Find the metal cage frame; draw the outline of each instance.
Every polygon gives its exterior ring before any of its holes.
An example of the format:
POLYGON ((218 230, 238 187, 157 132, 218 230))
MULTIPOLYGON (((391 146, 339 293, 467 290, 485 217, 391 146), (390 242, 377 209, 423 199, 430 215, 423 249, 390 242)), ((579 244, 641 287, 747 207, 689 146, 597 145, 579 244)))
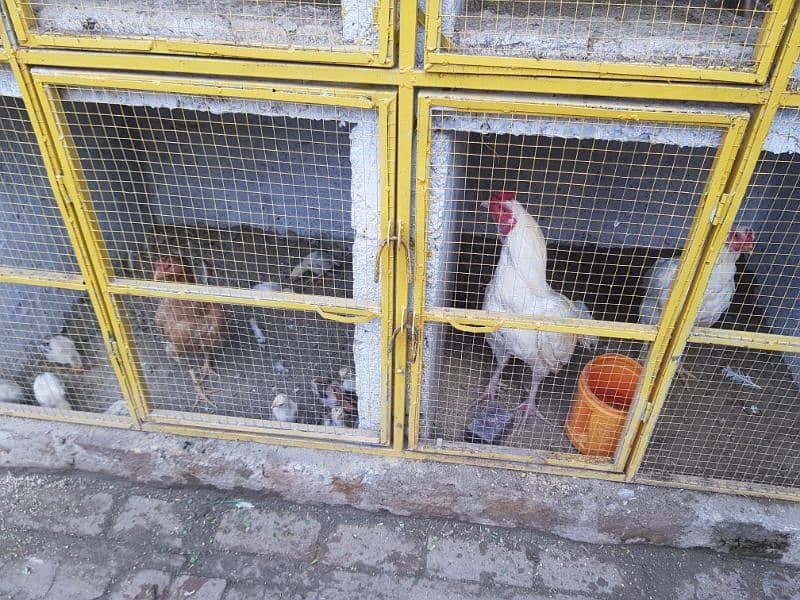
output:
POLYGON ((205 429, 293 438, 311 438, 332 443, 387 445, 390 441, 390 361, 381 359, 382 403, 379 433, 374 436, 357 432, 331 432, 317 426, 297 427, 291 424, 194 414, 188 416, 170 411, 152 410, 148 407, 146 386, 139 373, 130 327, 115 296, 130 297, 172 298, 311 312, 329 320, 345 323, 356 323, 381 319, 382 356, 389 357, 394 281, 391 265, 394 251, 393 245, 388 243, 377 249, 375 258, 381 274, 381 304, 377 305, 346 299, 276 292, 263 293, 231 288, 202 287, 185 284, 164 284, 116 277, 109 269, 106 250, 91 200, 86 192, 80 160, 71 150, 69 126, 60 120, 60 99, 56 87, 63 86, 146 91, 326 105, 376 110, 380 134, 381 178, 381 228, 389 238, 394 225, 394 183, 392 142, 395 138, 395 95, 391 92, 371 91, 206 79, 190 79, 164 76, 156 79, 134 74, 106 74, 97 72, 33 69, 32 86, 43 108, 49 135, 62 141, 54 148, 59 166, 55 176, 61 203, 75 211, 85 251, 95 279, 97 299, 105 313, 115 317, 104 325, 112 361, 119 366, 130 411, 142 426, 156 424, 188 429, 205 429))
MULTIPOLYGON (((728 480, 682 477, 649 479, 637 473, 674 375, 669 360, 691 341, 798 350, 798 339, 772 335, 747 337, 713 330, 691 331, 691 317, 699 303, 708 273, 752 176, 762 144, 779 107, 800 107, 800 91, 787 91, 788 80, 800 54, 800 6, 789 16, 792 0, 775 0, 773 13, 784 17, 766 25, 757 71, 743 72, 672 67, 632 69, 624 65, 524 61, 513 66, 500 56, 480 65, 437 50, 438 40, 425 39, 425 68, 417 67, 417 5, 402 3, 397 11, 398 31, 394 31, 395 7, 386 3, 386 55, 374 57, 324 53, 195 44, 166 45, 139 39, 127 45, 119 38, 77 38, 36 39, 23 15, 12 10, 25 0, 7 0, 14 31, 0 30, 0 60, 8 61, 18 82, 37 137, 51 187, 81 269, 80 277, 48 272, 0 271, 0 282, 87 291, 113 364, 132 413, 128 420, 92 413, 62 413, 31 407, 0 405, 0 414, 189 435, 262 442, 565 475, 647 483, 800 500, 800 490, 728 480), (673 301, 680 288, 692 302, 680 307, 674 300, 657 331, 605 322, 547 322, 447 310, 413 312, 408 291, 413 290, 414 307, 420 307, 425 260, 425 235, 412 235, 410 224, 424 212, 430 107, 437 102, 474 109, 476 100, 487 101, 479 92, 492 92, 489 106, 507 111, 520 110, 504 93, 549 94, 578 97, 695 102, 713 112, 715 103, 728 103, 754 112, 746 127, 737 125, 725 157, 733 167, 707 190, 706 200, 697 209, 694 230, 682 256, 697 277, 676 279, 673 301), (179 284, 147 284, 134 280, 116 280, 106 270, 89 200, 79 193, 81 169, 59 135, 64 132, 53 110, 50 85, 81 83, 102 88, 112 82, 148 89, 160 81, 177 91, 201 84, 206 95, 222 82, 226 93, 269 95, 273 90, 300 101, 351 102, 380 107, 383 194, 387 202, 384 249, 381 253, 383 307, 369 307, 317 297, 283 294, 255 299, 245 291, 229 292, 179 284), (298 434, 260 422, 252 427, 211 420, 204 422, 148 412, 130 348, 126 324, 116 317, 114 294, 155 297, 180 296, 219 302, 322 312, 335 319, 363 319, 381 315, 385 397, 380 439, 359 440, 343 435, 298 434), (589 462, 570 456, 519 457, 471 451, 439 452, 420 447, 418 425, 420 360, 418 354, 420 328, 427 322, 450 323, 484 330, 505 324, 573 333, 588 324, 597 335, 658 340, 661 356, 649 362, 655 375, 648 398, 640 396, 614 460, 589 462), (394 68, 350 68, 346 64, 391 67, 397 57, 394 68), (14 33, 31 33, 21 38, 22 48, 11 39, 14 33)), ((440 25, 439 0, 429 4, 424 37, 435 36, 440 25)))
POLYGON ((772 63, 781 41, 782 27, 787 21, 793 5, 792 0, 775 0, 771 10, 767 13, 758 38, 754 46, 756 68, 752 71, 718 68, 700 68, 691 66, 626 64, 613 62, 587 62, 563 59, 543 59, 465 54, 452 50, 452 44, 442 34, 442 9, 444 0, 430 0, 427 5, 424 39, 424 69, 436 72, 491 74, 540 75, 544 76, 567 75, 598 78, 624 78, 685 80, 761 84, 767 80, 772 63))
POLYGON ((36 16, 27 0, 6 0, 10 19, 20 46, 35 48, 66 48, 86 50, 105 50, 127 52, 149 52, 170 55, 231 57, 264 60, 283 60, 318 63, 347 64, 377 67, 391 67, 394 61, 394 31, 395 9, 392 0, 377 0, 373 17, 378 35, 378 45, 374 51, 328 51, 321 49, 295 49, 279 46, 247 46, 234 44, 208 43, 175 38, 151 38, 140 36, 87 36, 63 34, 43 34, 35 31, 36 16))
POLYGON ((652 108, 611 108, 600 105, 567 104, 554 101, 489 98, 455 93, 425 91, 418 96, 418 149, 416 166, 415 223, 413 286, 412 347, 409 352, 411 368, 409 424, 409 448, 426 453, 482 457, 531 463, 543 462, 549 465, 622 473, 641 423, 646 423, 650 416, 650 382, 657 372, 679 315, 682 299, 688 288, 712 224, 722 212, 719 208, 725 202, 723 187, 748 123, 748 116, 743 113, 726 114, 712 112, 694 113, 652 108), (651 122, 716 127, 723 132, 701 201, 695 212, 685 246, 681 254, 680 277, 676 277, 660 323, 657 327, 577 319, 553 319, 486 313, 482 311, 427 307, 425 298, 428 247, 426 234, 429 206, 430 113, 433 108, 463 111, 542 116, 554 118, 585 117, 643 120, 651 122), (638 396, 630 409, 624 433, 614 457, 611 461, 576 454, 539 452, 537 456, 480 449, 466 444, 449 443, 444 447, 430 447, 420 442, 421 377, 424 366, 420 350, 426 323, 446 323, 458 330, 476 333, 495 331, 503 327, 584 334, 652 343, 638 396))

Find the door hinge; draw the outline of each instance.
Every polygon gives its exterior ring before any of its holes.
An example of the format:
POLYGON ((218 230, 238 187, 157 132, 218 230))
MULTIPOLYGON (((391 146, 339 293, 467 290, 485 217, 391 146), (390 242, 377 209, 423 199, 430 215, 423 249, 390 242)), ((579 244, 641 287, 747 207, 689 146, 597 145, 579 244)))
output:
POLYGON ((727 193, 722 193, 711 214, 711 223, 713 226, 717 226, 723 221, 731 202, 731 195, 727 193))

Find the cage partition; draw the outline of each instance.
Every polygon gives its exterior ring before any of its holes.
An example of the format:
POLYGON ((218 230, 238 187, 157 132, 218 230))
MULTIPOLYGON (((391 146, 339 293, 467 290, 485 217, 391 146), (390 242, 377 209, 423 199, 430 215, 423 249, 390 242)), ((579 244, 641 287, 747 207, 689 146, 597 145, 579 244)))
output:
POLYGON ((702 247, 713 207, 748 115, 742 112, 670 111, 668 107, 590 104, 562 99, 528 100, 430 93, 421 97, 416 214, 416 261, 414 302, 419 339, 412 384, 412 446, 429 452, 462 453, 524 461, 592 465, 596 468, 618 469, 627 448, 620 442, 602 459, 590 448, 579 457, 574 430, 570 433, 568 416, 575 406, 576 387, 592 359, 615 360, 641 370, 625 406, 629 420, 637 421, 655 374, 698 249, 702 247), (665 279, 662 264, 684 266, 675 281, 665 279), (657 308, 648 308, 654 293, 663 301, 657 308), (505 357, 510 359, 502 371, 497 370, 505 357))
POLYGON ((792 4, 790 0, 766 2, 739 3, 722 0, 677 0, 665 3, 654 0, 511 0, 507 1, 461 0, 431 0, 427 6, 425 57, 426 69, 518 73, 524 70, 592 76, 622 75, 649 78, 656 77, 755 83, 765 81, 792 4))
POLYGON ((800 184, 800 148, 796 134, 800 119, 799 108, 787 107, 779 110, 768 134, 742 204, 714 259, 715 269, 694 313, 686 316, 695 321, 679 360, 691 379, 673 382, 657 420, 639 473, 646 480, 712 481, 719 486, 736 487, 759 486, 797 493, 800 483, 800 421, 796 408, 800 388, 800 247, 797 240, 800 229, 797 201, 800 184), (713 323, 702 316, 712 302, 721 303, 725 310, 713 323), (719 274, 727 262, 735 273, 732 287, 721 286, 719 274))
POLYGON ((120 332, 118 340, 128 357, 128 372, 142 391, 147 420, 194 426, 373 442, 387 442, 388 386, 385 358, 390 324, 391 252, 377 253, 392 221, 391 95, 347 90, 163 78, 43 71, 33 72, 39 95, 47 101, 51 126, 63 139, 62 156, 83 220, 90 225, 91 243, 120 332))
POLYGON ((4 150, 0 163, 0 327, 3 342, 0 346, 0 414, 79 422, 100 423, 125 427, 131 424, 125 399, 108 355, 106 343, 64 220, 52 190, 30 118, 10 68, 0 65, 0 137, 4 150))
POLYGON ((385 0, 327 0, 320 2, 305 0, 204 0, 200 2, 153 0, 82 0, 66 3, 55 0, 8 0, 9 12, 18 38, 23 45, 39 47, 65 47, 178 54, 208 55, 388 66, 392 61, 393 7, 385 0))

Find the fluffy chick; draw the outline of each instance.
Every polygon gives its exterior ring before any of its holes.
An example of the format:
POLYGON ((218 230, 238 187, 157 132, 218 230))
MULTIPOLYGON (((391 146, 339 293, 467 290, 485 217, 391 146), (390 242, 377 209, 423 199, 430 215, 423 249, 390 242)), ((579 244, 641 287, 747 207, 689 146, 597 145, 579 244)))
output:
POLYGON ((44 341, 42 348, 45 358, 48 362, 65 366, 77 372, 81 372, 84 370, 82 358, 73 340, 69 337, 65 335, 56 335, 44 341))
POLYGON ((340 406, 336 406, 330 410, 329 415, 324 418, 324 426, 343 427, 346 425, 346 416, 344 408, 340 406))
POLYGON ((325 407, 327 414, 324 418, 325 424, 338 426, 358 427, 358 398, 354 393, 346 391, 340 382, 320 377, 314 377, 311 382, 317 396, 325 407))
POLYGON ((0 403, 17 403, 22 399, 23 391, 21 387, 13 381, 5 379, 0 379, 0 403))
POLYGON ((33 390, 35 399, 39 405, 48 408, 54 408, 64 410, 71 410, 71 406, 66 399, 66 390, 62 382, 55 374, 49 372, 45 372, 36 376, 33 383, 33 390))
POLYGON ((283 422, 295 422, 296 420, 298 409, 297 403, 284 394, 277 394, 274 399, 271 408, 273 417, 277 420, 283 422))

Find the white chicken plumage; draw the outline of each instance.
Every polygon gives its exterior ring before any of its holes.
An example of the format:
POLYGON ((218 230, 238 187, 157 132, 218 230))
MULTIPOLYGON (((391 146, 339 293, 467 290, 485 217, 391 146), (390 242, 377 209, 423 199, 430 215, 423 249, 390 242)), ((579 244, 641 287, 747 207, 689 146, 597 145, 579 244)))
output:
MULTIPOLYGON (((712 271, 695 320, 695 326, 709 327, 716 323, 729 307, 735 291, 736 264, 742 252, 752 252, 755 240, 752 228, 741 228, 729 232, 724 246, 720 253, 712 271)), ((679 266, 679 258, 662 258, 657 261, 646 274, 644 280, 649 283, 645 295, 640 307, 639 324, 655 325, 659 322, 679 266)))
POLYGON ((0 379, 0 403, 15 403, 20 402, 23 396, 23 391, 21 387, 13 381, 6 379, 0 379))
MULTIPOLYGON (((492 279, 485 292, 483 309, 487 311, 555 318, 593 318, 583 302, 574 302, 552 289, 546 279, 547 252, 545 238, 538 224, 510 192, 494 192, 488 205, 490 211, 496 220, 504 244, 492 279)), ((536 396, 540 383, 549 375, 558 372, 563 365, 569 362, 577 342, 590 349, 597 341, 595 337, 545 331, 502 328, 485 335, 498 363, 483 396, 493 401, 498 391, 503 370, 512 356, 520 359, 532 369, 532 380, 528 399, 518 407, 524 408, 526 417, 531 412, 546 421, 536 405, 536 396)))
POLYGON ((48 408, 53 408, 63 410, 71 410, 71 406, 66 399, 66 390, 61 380, 54 374, 47 371, 36 376, 33 383, 33 390, 35 399, 39 405, 48 408))

